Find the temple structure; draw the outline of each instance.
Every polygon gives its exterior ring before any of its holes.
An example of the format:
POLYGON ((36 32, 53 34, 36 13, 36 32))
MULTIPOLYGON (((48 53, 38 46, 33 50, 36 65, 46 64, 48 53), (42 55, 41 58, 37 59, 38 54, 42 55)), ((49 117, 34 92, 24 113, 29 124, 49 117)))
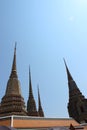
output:
POLYGON ((76 120, 78 123, 87 123, 87 99, 83 96, 81 92, 77 86, 71 75, 67 66, 65 60, 64 60, 66 68, 67 76, 68 80, 69 94, 69 99, 68 108, 69 116, 76 120))
POLYGON ((11 73, 8 81, 7 84, 5 95, 3 97, 1 101, 0 110, 0 116, 16 115, 27 115, 27 110, 26 112, 24 98, 22 97, 20 83, 18 79, 17 71, 16 66, 16 47, 15 45, 14 54, 13 63, 11 73))
POLYGON ((10 76, 8 81, 7 84, 5 95, 3 97, 1 101, 0 108, 0 117, 8 116, 13 115, 28 116, 36 116, 34 117, 38 116, 43 117, 44 115, 42 111, 43 111, 41 106, 40 95, 39 93, 39 111, 37 111, 36 105, 33 94, 31 79, 31 75, 30 68, 29 69, 29 97, 27 103, 27 108, 24 101, 24 97, 23 99, 21 92, 20 80, 19 82, 18 77, 16 63, 16 43, 15 45, 14 54, 12 68, 10 76))
POLYGON ((28 116, 38 116, 37 107, 36 109, 36 104, 33 94, 32 86, 31 77, 30 66, 29 69, 29 97, 27 103, 27 108, 28 116))
POLYGON ((87 129, 87 127, 79 126, 79 123, 87 123, 87 101, 80 91, 72 77, 67 66, 65 61, 64 60, 65 64, 67 73, 69 90, 69 99, 68 108, 69 116, 73 118, 46 118, 44 117, 44 113, 41 102, 40 96, 39 85, 38 88, 38 109, 37 109, 35 100, 34 98, 32 84, 30 66, 29 69, 29 94, 27 102, 27 105, 25 105, 25 102, 23 96, 22 98, 21 89, 20 83, 18 77, 16 65, 16 46, 15 44, 14 52, 12 68, 11 73, 8 80, 6 88, 5 95, 2 97, 0 105, 0 126, 10 126, 18 129, 19 130, 27 130, 32 128, 33 129, 41 129, 45 130, 49 128, 49 129, 54 127, 55 128, 59 127, 60 130, 62 126, 70 129, 73 130, 77 128, 84 129, 84 128, 87 129))

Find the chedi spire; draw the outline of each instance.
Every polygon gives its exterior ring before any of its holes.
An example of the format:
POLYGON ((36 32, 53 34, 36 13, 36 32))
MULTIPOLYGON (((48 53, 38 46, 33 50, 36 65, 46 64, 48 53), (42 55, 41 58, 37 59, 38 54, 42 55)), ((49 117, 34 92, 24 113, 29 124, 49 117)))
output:
POLYGON ((79 123, 86 122, 87 124, 87 99, 85 99, 85 98, 80 91, 72 77, 66 64, 65 59, 64 61, 66 68, 67 75, 68 79, 69 95, 68 110, 69 116, 73 118, 79 123))
POLYGON ((29 97, 27 103, 27 108, 28 116, 38 116, 38 113, 36 107, 36 103, 34 99, 32 87, 31 77, 30 66, 29 67, 29 97))
POLYGON ((68 82, 72 81, 73 79, 70 73, 66 63, 65 58, 64 61, 66 69, 67 74, 68 82))
POLYGON ((38 85, 38 114, 40 117, 44 117, 44 113, 42 108, 40 96, 39 87, 38 85))
POLYGON ((23 96, 22 98, 20 83, 18 79, 16 67, 16 43, 15 45, 14 54, 12 67, 11 74, 7 83, 6 91, 4 96, 1 101, 0 112, 0 116, 16 115, 26 115, 27 113, 25 109, 25 104, 23 96))
POLYGON ((14 54, 13 61, 12 68, 10 76, 10 78, 14 78, 12 77, 17 78, 18 77, 17 74, 16 61, 16 47, 17 43, 15 43, 14 54))

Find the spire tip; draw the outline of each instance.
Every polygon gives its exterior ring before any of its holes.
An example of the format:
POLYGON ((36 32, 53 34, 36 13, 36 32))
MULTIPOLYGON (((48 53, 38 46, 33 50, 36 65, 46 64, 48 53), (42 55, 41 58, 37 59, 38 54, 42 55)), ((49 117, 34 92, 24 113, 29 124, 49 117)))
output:
POLYGON ((15 42, 15 46, 14 51, 16 53, 17 42, 15 42))
POLYGON ((65 58, 63 58, 63 59, 65 66, 67 66, 66 63, 65 58))
POLYGON ((31 75, 30 66, 29 64, 29 77, 31 75))

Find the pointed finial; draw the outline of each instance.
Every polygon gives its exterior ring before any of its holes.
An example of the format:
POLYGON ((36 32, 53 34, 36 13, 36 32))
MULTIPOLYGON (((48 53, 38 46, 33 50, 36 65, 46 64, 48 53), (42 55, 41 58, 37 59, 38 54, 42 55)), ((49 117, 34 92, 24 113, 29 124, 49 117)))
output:
POLYGON ((39 84, 37 84, 38 93, 39 95, 39 84))
POLYGON ((65 59, 63 58, 66 69, 68 70, 68 69, 65 59))
POLYGON ((30 65, 29 66, 29 97, 31 95, 33 98, 33 94, 32 85, 31 76, 30 65))
POLYGON ((15 42, 14 55, 13 60, 12 69, 11 73, 10 78, 14 78, 12 77, 17 78, 17 74, 16 63, 16 44, 18 43, 15 42))
POLYGON ((31 76, 30 65, 29 66, 29 78, 31 76))
POLYGON ((29 81, 31 85, 31 75, 30 64, 29 66, 29 81))
POLYGON ((16 55, 16 52, 17 42, 15 42, 14 54, 15 53, 16 55))
POLYGON ((40 110, 41 104, 40 97, 39 88, 39 84, 37 85, 38 93, 38 107, 40 110))
POLYGON ((39 90, 39 85, 37 85, 38 91, 38 113, 40 117, 44 117, 44 114, 41 103, 39 90))
POLYGON ((67 67, 65 59, 63 58, 65 66, 67 67))
POLYGON ((41 106, 40 96, 39 89, 39 84, 37 85, 38 93, 38 100, 39 104, 37 105, 41 106))
POLYGON ((37 84, 38 96, 38 106, 41 106, 40 95, 39 88, 39 84, 37 84))
POLYGON ((73 80, 73 79, 70 73, 66 63, 65 59, 63 58, 66 69, 67 72, 68 82, 72 80, 73 80))

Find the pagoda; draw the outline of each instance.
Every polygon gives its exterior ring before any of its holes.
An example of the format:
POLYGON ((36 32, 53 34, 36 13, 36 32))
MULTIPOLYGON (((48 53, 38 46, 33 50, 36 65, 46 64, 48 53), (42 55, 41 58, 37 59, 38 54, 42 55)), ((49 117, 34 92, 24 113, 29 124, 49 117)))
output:
POLYGON ((5 95, 3 97, 1 101, 0 108, 0 116, 4 116, 15 115, 20 115, 24 116, 27 115, 26 109, 25 106, 24 98, 23 98, 21 93, 20 80, 19 82, 17 73, 16 64, 16 45, 15 43, 14 54, 12 68, 10 76, 8 81, 7 84, 5 95))
POLYGON ((29 69, 29 95, 27 103, 27 108, 28 116, 38 116, 37 107, 36 109, 36 104, 33 94, 32 84, 31 77, 30 66, 29 69))
POLYGON ((87 99, 83 96, 76 83, 73 79, 66 64, 65 60, 64 59, 67 75, 68 81, 69 93, 69 97, 68 108, 69 116, 76 120, 78 123, 87 123, 87 99))

